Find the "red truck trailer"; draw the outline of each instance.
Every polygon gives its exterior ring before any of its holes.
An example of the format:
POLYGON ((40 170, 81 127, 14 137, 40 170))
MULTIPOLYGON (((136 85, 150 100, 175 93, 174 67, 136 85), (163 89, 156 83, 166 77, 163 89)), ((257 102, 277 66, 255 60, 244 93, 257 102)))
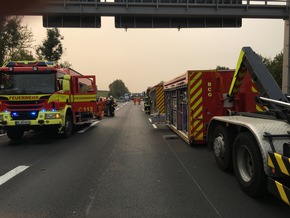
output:
POLYGON ((241 85, 239 94, 235 96, 235 99, 230 99, 227 95, 235 70, 190 70, 185 73, 169 81, 164 83, 165 115, 168 126, 190 145, 201 144, 206 143, 207 126, 213 116, 221 115, 225 115, 231 111, 260 111, 264 110, 262 106, 257 105, 253 97, 258 94, 249 74, 247 72, 241 85))

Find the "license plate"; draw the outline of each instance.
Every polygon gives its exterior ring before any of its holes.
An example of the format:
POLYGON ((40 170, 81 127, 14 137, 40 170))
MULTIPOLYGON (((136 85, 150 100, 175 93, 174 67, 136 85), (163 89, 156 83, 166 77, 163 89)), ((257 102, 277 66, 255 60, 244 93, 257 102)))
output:
POLYGON ((19 120, 21 121, 16 121, 16 125, 30 125, 30 121, 28 120, 19 120))

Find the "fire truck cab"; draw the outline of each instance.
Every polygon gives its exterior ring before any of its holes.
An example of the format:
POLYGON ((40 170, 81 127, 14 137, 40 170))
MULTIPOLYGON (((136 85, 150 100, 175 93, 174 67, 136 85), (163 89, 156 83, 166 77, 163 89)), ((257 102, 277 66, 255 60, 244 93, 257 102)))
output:
POLYGON ((95 76, 85 76, 70 68, 61 68, 53 62, 43 61, 10 61, 0 68, 0 127, 7 132, 7 136, 12 140, 17 140, 21 139, 25 131, 43 129, 56 131, 67 138, 72 132, 74 126, 92 122, 96 108, 96 85, 95 76))

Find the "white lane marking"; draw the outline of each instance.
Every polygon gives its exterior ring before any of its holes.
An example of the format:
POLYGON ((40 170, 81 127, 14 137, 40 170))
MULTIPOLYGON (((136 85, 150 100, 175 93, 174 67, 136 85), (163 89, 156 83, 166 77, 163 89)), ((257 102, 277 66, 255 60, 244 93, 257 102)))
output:
POLYGON ((125 102, 127 103, 122 104, 122 107, 128 104, 130 102, 125 102))
POLYGON ((95 122, 90 125, 90 126, 94 126, 100 122, 101 121, 95 121, 95 122))
MULTIPOLYGON (((159 128, 154 124, 151 125, 156 129, 159 128)), ((152 119, 150 118, 148 118, 149 122, 152 123, 152 119)))
POLYGON ((94 122, 89 126, 77 132, 78 133, 83 133, 92 127, 99 123, 101 121, 96 121, 94 122))
POLYGON ((0 134, 0 137, 8 135, 5 133, 4 134, 0 134))
POLYGON ((30 166, 18 166, 0 177, 0 185, 4 184, 6 182, 14 177, 28 168, 30 166))
POLYGON ((142 107, 142 111, 144 112, 145 111, 142 107))
POLYGON ((121 108, 116 108, 115 110, 117 111, 121 108))

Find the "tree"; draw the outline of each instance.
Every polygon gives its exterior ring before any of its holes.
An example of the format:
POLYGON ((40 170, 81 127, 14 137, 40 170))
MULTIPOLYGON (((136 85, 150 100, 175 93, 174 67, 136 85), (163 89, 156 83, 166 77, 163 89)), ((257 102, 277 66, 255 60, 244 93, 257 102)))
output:
POLYGON ((28 61, 35 60, 34 56, 28 51, 24 49, 22 49, 14 55, 13 60, 24 60, 28 61))
POLYGON ((4 41, 2 37, 2 36, 4 33, 4 29, 6 18, 7 17, 1 16, 0 17, 0 66, 2 66, 4 62, 5 50, 4 52, 5 45, 4 41))
POLYGON ((47 29, 47 37, 44 41, 43 39, 42 45, 40 45, 36 48, 36 52, 39 59, 43 59, 51 61, 59 61, 63 53, 63 47, 61 41, 62 39, 63 41, 63 37, 60 33, 57 27, 52 29, 47 29))
POLYGON ((128 88, 127 88, 122 80, 118 79, 114 81, 114 82, 109 85, 109 96, 113 96, 114 98, 118 98, 122 96, 126 93, 130 93, 129 92, 128 88))
POLYGON ((30 48, 33 41, 33 36, 32 31, 28 30, 27 26, 21 26, 22 21, 22 17, 16 16, 12 17, 1 17, 0 20, 0 65, 2 66, 5 61, 12 60, 23 60, 28 57, 34 59, 30 53, 28 49, 30 48))
POLYGON ((59 63, 59 66, 63 68, 71 68, 72 66, 72 64, 67 61, 66 61, 59 63))

